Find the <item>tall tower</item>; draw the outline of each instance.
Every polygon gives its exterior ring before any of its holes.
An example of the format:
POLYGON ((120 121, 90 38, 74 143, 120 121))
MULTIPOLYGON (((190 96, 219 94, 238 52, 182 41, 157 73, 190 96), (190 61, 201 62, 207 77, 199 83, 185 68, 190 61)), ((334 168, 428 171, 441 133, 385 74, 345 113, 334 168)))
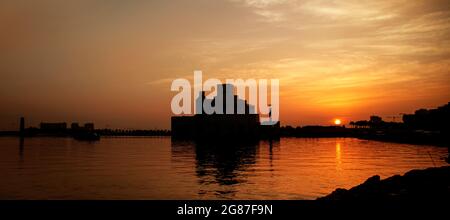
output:
POLYGON ((24 136, 25 130, 25 122, 24 117, 21 117, 20 120, 20 125, 19 132, 20 136, 24 136))

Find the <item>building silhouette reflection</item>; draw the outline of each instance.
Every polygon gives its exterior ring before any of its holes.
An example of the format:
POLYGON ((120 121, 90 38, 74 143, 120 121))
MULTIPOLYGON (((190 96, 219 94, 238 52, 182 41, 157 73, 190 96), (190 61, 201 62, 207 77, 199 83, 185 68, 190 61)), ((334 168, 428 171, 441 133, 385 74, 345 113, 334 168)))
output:
MULTIPOLYGON (((199 185, 202 186, 199 190, 199 195, 204 194, 214 194, 220 197, 227 198, 232 198, 236 192, 234 185, 244 184, 248 183, 248 175, 252 173, 248 171, 256 164, 258 155, 262 144, 268 145, 267 154, 271 160, 273 152, 272 148, 279 145, 279 141, 262 141, 238 143, 227 143, 219 144, 207 142, 205 143, 200 143, 192 141, 178 141, 172 140, 172 157, 181 162, 186 160, 193 159, 195 163, 195 173, 198 179, 199 185), (219 190, 215 187, 207 187, 211 185, 218 185, 219 190), (214 192, 210 190, 215 189, 214 192)), ((270 159, 270 164, 272 167, 272 162, 270 159)))

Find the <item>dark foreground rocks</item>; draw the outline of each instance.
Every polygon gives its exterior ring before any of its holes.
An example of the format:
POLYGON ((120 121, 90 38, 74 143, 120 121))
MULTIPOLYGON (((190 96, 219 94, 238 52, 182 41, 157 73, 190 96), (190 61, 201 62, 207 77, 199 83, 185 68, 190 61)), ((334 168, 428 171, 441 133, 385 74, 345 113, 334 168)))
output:
POLYGON ((399 199, 414 200, 419 199, 446 200, 450 199, 450 166, 443 166, 445 167, 431 168, 423 170, 412 170, 403 175, 396 175, 380 181, 380 176, 376 175, 371 177, 361 184, 348 190, 339 188, 330 194, 324 197, 318 198, 318 200, 395 200, 399 199))

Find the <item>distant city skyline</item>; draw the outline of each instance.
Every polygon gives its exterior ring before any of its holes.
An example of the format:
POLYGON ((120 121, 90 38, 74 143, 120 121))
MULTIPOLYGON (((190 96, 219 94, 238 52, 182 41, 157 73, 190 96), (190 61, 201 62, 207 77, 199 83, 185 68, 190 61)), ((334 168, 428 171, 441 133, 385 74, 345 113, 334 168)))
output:
POLYGON ((447 0, 390 1, 386 0, 373 1, 267 0, 178 1, 59 1, 47 0, 35 2, 18 0, 0 2, 0 130, 15 130, 19 128, 19 117, 25 117, 27 126, 39 126, 39 122, 94 122, 97 128, 170 129, 170 101, 176 93, 169 91, 172 79, 185 78, 192 80, 193 70, 202 70, 206 78, 255 78, 272 78, 280 80, 280 120, 282 125, 333 125, 338 118, 343 125, 377 115, 388 121, 401 120, 400 113, 412 113, 419 108, 435 108, 450 102, 450 21, 450 8, 447 0))

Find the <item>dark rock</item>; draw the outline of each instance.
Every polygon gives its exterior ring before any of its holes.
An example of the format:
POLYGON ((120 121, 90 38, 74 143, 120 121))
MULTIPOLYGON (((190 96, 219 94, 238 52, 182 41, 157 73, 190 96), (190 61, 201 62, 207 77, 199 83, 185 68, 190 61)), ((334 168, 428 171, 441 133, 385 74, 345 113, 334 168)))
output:
POLYGON ((364 185, 371 185, 378 184, 380 181, 380 177, 379 175, 375 175, 371 177, 366 180, 363 184, 364 185))
POLYGON ((446 199, 450 198, 450 166, 444 166, 446 167, 430 168, 423 170, 411 170, 402 176, 396 175, 383 180, 377 175, 371 177, 361 184, 348 190, 342 189, 338 189, 326 196, 318 199, 323 200, 367 200, 410 199, 446 199))

